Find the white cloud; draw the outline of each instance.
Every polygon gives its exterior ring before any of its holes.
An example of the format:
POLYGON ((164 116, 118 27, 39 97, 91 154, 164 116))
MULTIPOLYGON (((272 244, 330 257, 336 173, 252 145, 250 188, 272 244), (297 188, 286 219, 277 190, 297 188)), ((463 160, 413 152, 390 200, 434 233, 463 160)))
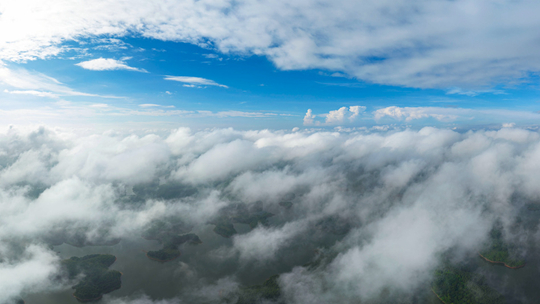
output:
POLYGON ((125 64, 124 60, 128 60, 132 57, 127 57, 120 60, 101 58, 91 60, 82 62, 75 64, 76 65, 88 70, 100 71, 117 70, 126 70, 142 72, 147 72, 146 70, 137 68, 131 67, 125 64))
POLYGON ((493 123, 506 121, 509 119, 515 119, 524 123, 534 121, 540 118, 540 114, 532 112, 491 109, 486 110, 480 109, 455 108, 433 107, 403 107, 392 106, 380 109, 373 112, 373 118, 378 121, 386 117, 391 118, 395 120, 409 122, 416 120, 429 119, 435 119, 440 122, 447 123, 458 121, 472 123, 473 121, 478 124, 485 123, 493 123))
POLYGON ((502 90, 492 90, 494 89, 486 90, 464 90, 460 88, 453 88, 448 90, 447 90, 446 94, 449 95, 457 94, 458 95, 464 95, 473 97, 482 94, 489 93, 497 95, 506 94, 506 92, 502 90))
POLYGON ((511 128, 515 127, 516 124, 514 123, 503 123, 502 126, 504 128, 511 128))
POLYGON ((57 98, 59 96, 55 94, 54 93, 41 91, 31 90, 14 90, 10 91, 6 89, 7 90, 4 90, 5 93, 21 95, 31 95, 41 97, 57 98))
POLYGON ((33 72, 21 68, 17 69, 11 69, 0 62, 0 82, 10 87, 20 89, 11 91, 7 90, 6 93, 17 94, 23 94, 44 97, 71 96, 84 96, 110 98, 121 98, 114 96, 104 96, 95 94, 85 93, 74 90, 63 84, 56 79, 48 76, 41 73, 33 72))
POLYGON ((312 110, 310 109, 308 109, 305 116, 304 117, 303 121, 304 125, 312 125, 314 122, 315 115, 312 114, 312 110))
POLYGON ((305 126, 314 125, 336 125, 346 123, 345 119, 352 123, 357 117, 360 113, 365 111, 366 107, 364 106, 352 106, 348 108, 346 107, 341 107, 340 109, 331 111, 327 114, 322 114, 316 115, 312 114, 312 110, 308 109, 303 121, 305 126), (321 121, 316 121, 317 116, 326 118, 323 124, 321 121))
POLYGON ((25 251, 23 255, 23 260, 16 263, 11 263, 5 260, 0 261, 0 300, 13 299, 19 297, 22 292, 34 291, 35 292, 44 291, 53 289, 54 284, 50 281, 50 277, 57 273, 57 263, 59 259, 54 253, 36 245, 30 245, 25 251))
POLYGON ((215 81, 208 79, 198 77, 184 76, 168 76, 163 79, 167 80, 176 81, 180 82, 185 83, 185 87, 209 86, 216 86, 226 88, 228 88, 228 86, 217 83, 215 81))
POLYGON ((289 243, 294 236, 304 231, 305 227, 303 227, 301 222, 297 222, 293 223, 289 223, 278 229, 268 229, 260 227, 247 234, 235 236, 233 240, 235 248, 238 250, 241 259, 246 260, 255 260, 261 262, 270 262, 276 255, 276 254, 281 248, 289 243))
POLYGON ((540 22, 534 13, 540 9, 540 4, 534 0, 514 1, 445 1, 429 0, 414 2, 404 0, 390 1, 324 1, 315 3, 307 1, 189 1, 175 2, 161 0, 150 3, 140 0, 128 2, 117 0, 94 0, 92 7, 85 6, 74 0, 65 1, 55 0, 22 0, 3 3, 0 9, 0 59, 18 61, 55 56, 69 48, 62 43, 89 37, 112 36, 116 39, 134 33, 148 38, 202 44, 209 40, 222 53, 234 52, 267 56, 279 69, 327 69, 375 83, 425 88, 475 87, 481 89, 496 83, 519 82, 530 73, 540 71, 539 54, 533 51, 540 46, 535 34, 540 22))
MULTIPOLYGON (((176 216, 203 230, 204 246, 195 250, 183 249, 184 261, 166 266, 190 275, 186 289, 180 284, 170 301, 153 301, 157 303, 175 302, 196 303, 205 301, 189 300, 193 293, 211 296, 206 302, 218 302, 221 293, 239 287, 232 280, 211 280, 197 274, 208 266, 218 279, 246 272, 253 278, 254 269, 265 275, 283 271, 280 282, 284 294, 291 303, 340 303, 365 302, 386 290, 400 295, 429 285, 433 268, 439 264, 440 254, 451 248, 459 251, 455 258, 478 259, 477 252, 496 218, 501 218, 510 232, 516 229, 518 216, 527 202, 537 203, 540 196, 540 133, 515 127, 464 132, 433 128, 372 133, 366 132, 285 131, 216 129, 196 131, 186 128, 154 132, 143 127, 135 131, 124 132, 116 130, 100 133, 85 130, 6 127, 0 134, 0 303, 23 293, 50 291, 59 258, 56 252, 45 248, 43 238, 62 230, 84 230, 82 236, 91 240, 103 234, 101 228, 110 228, 110 235, 140 240, 141 229, 154 219, 176 216), (248 208, 257 207, 259 199, 264 209, 276 214, 268 223, 226 241, 208 229, 208 222, 222 207, 243 204, 248 208), (329 236, 317 223, 333 216, 351 223, 351 229, 340 238, 329 236), (313 250, 322 247, 329 251, 328 265, 311 272, 300 267, 313 256, 313 250), (217 267, 208 247, 216 243, 235 254, 218 263, 232 267, 217 267), (278 204, 285 200, 293 203, 287 212, 278 204)), ((129 299, 110 294, 106 300, 115 303, 148 303, 150 299, 138 294, 129 299)), ((538 226, 525 224, 528 230, 521 246, 536 245, 538 226)), ((120 267, 127 269, 144 257, 137 247, 128 246, 123 249, 140 257, 135 259, 124 259, 120 267)), ((60 282, 68 296, 72 291, 60 282)))

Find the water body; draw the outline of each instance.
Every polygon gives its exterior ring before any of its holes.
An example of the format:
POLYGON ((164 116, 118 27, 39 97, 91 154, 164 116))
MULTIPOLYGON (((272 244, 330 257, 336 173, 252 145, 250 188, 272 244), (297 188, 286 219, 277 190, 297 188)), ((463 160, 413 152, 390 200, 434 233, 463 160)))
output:
MULTIPOLYGON (((113 298, 142 295, 144 294, 155 300, 175 298, 189 299, 191 293, 208 284, 214 284, 221 279, 228 278, 244 285, 260 284, 273 275, 290 271, 293 267, 302 265, 312 260, 315 255, 315 249, 320 246, 331 246, 340 237, 332 236, 320 238, 316 244, 302 241, 294 243, 283 252, 278 252, 278 257, 265 263, 253 262, 242 263, 239 259, 237 254, 230 254, 233 243, 233 238, 225 238, 213 232, 214 225, 205 225, 191 231, 199 236, 203 243, 198 245, 184 244, 180 246, 181 256, 173 261, 162 263, 150 260, 146 256, 145 251, 158 250, 163 246, 157 241, 146 240, 141 237, 136 237, 132 239, 124 239, 118 244, 111 246, 89 246, 80 248, 65 244, 53 248, 63 260, 73 256, 81 257, 93 253, 116 255, 117 261, 109 268, 123 272, 121 288, 105 295, 102 301, 113 298)), ((27 304, 79 303, 71 294, 75 291, 66 285, 66 289, 60 291, 23 295, 27 304)), ((235 224, 235 228, 240 234, 250 232, 249 225, 235 224)))
MULTIPOLYGON (((301 265, 311 261, 315 255, 315 249, 322 247, 330 247, 343 236, 320 234, 317 238, 311 233, 297 239, 284 250, 279 252, 275 259, 261 263, 255 261, 243 263, 236 254, 230 254, 234 239, 225 238, 213 232, 214 225, 203 225, 190 231, 199 236, 203 243, 198 245, 183 244, 180 248, 181 257, 166 263, 155 262, 147 258, 144 251, 159 250, 162 245, 157 241, 150 241, 138 236, 123 239, 120 243, 112 246, 89 246, 80 248, 65 244, 53 248, 63 260, 72 256, 82 256, 95 253, 116 255, 117 260, 110 268, 122 272, 122 288, 105 295, 102 301, 106 303, 109 299, 146 295, 155 300, 179 298, 189 303, 193 298, 192 294, 204 286, 215 285, 219 280, 229 279, 243 285, 259 284, 272 275, 291 271, 293 267, 301 265)), ((472 268, 486 277, 488 284, 505 295, 510 303, 537 303, 540 298, 540 290, 538 283, 540 276, 540 253, 531 245, 527 259, 527 266, 520 269, 510 269, 500 265, 494 265, 473 254, 467 260, 472 268)), ((38 304, 79 303, 72 295, 73 290, 67 285, 64 290, 23 295, 27 304, 38 304)), ((430 285, 419 291, 419 303, 434 304, 440 302, 431 291, 430 285)), ((540 212, 528 213, 522 214, 524 222, 532 227, 537 227, 540 212)), ((287 220, 283 217, 278 215, 270 219, 270 226, 278 226, 287 220)), ((235 229, 241 234, 250 232, 249 225, 235 224, 235 229)), ((218 288, 204 291, 219 293, 218 288)))

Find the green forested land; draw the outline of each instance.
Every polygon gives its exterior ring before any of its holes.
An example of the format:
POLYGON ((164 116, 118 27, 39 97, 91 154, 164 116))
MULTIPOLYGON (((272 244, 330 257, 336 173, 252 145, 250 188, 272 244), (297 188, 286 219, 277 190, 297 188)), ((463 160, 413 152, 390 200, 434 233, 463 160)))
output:
POLYGON ((252 229, 256 228, 259 223, 265 225, 267 225, 267 219, 272 216, 273 216, 273 214, 268 212, 262 211, 261 211, 249 214, 243 214, 232 217, 231 220, 235 223, 249 224, 250 228, 252 229))
POLYGON ((160 261, 166 261, 171 260, 179 256, 180 256, 180 251, 174 246, 172 247, 165 247, 157 251, 150 251, 146 254, 149 258, 156 259, 160 261))
POLYGON ((213 231, 217 234, 222 236, 228 238, 236 234, 237 232, 234 227, 232 221, 231 223, 228 219, 222 218, 221 218, 211 223, 215 224, 213 231))
POLYGON ((292 207, 293 203, 289 201, 283 201, 279 203, 279 205, 286 209, 290 209, 292 207))
POLYGON ((486 249, 479 253, 489 260, 496 262, 502 262, 511 267, 517 267, 525 265, 525 260, 519 258, 515 258, 511 253, 516 249, 512 246, 507 244, 504 240, 502 233, 502 227, 494 227, 490 233, 490 239, 486 249))
POLYGON ((190 231, 192 228, 183 223, 180 219, 174 218, 170 218, 166 220, 159 220, 153 221, 143 233, 143 237, 150 240, 157 240, 164 241, 164 239, 168 237, 186 233, 190 231))
POLYGON ((467 304, 471 303, 482 304, 496 304, 505 303, 504 297, 496 291, 485 284, 483 277, 469 272, 459 270, 456 268, 450 267, 446 267, 435 271, 435 277, 432 286, 433 290, 444 303, 449 304, 467 304))
POLYGON ((255 285, 243 288, 240 290, 238 299, 236 304, 252 304, 261 303, 262 300, 278 301, 281 297, 281 293, 280 288, 278 282, 279 275, 275 275, 267 279, 262 285, 255 285))
POLYGON ((186 242, 192 244, 198 244, 203 243, 198 236, 192 233, 183 235, 169 235, 165 238, 159 240, 164 242, 163 248, 157 251, 150 251, 146 254, 149 258, 156 259, 160 261, 168 261, 180 256, 180 252, 177 247, 186 242))
POLYGON ((218 217, 217 217, 209 223, 215 225, 214 232, 224 237, 231 237, 237 233, 233 225, 235 223, 247 224, 252 229, 256 228, 259 224, 266 225, 269 217, 273 216, 273 214, 262 210, 262 204, 258 205, 256 204, 250 208, 243 204, 232 204, 220 210, 218 217))
POLYGON ((83 279, 77 284, 72 287, 75 291, 74 296, 81 300, 85 300, 98 299, 104 294, 112 291, 121 287, 121 273, 115 270, 109 270, 108 268, 113 264, 116 259, 115 256, 107 254, 92 254, 81 258, 77 257, 72 257, 61 262, 62 266, 66 271, 70 279, 74 279, 80 274, 84 275, 83 279))

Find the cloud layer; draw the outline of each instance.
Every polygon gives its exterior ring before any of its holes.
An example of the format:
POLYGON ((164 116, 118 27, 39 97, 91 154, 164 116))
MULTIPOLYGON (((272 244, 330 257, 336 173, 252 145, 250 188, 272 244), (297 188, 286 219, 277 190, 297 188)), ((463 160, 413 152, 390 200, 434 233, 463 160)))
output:
MULTIPOLYGON (((512 227, 525 206, 540 199, 538 169, 540 150, 539 133, 510 127, 494 131, 457 132, 433 128, 375 133, 237 131, 224 129, 197 132, 182 128, 163 133, 124 134, 113 132, 86 135, 44 128, 29 130, 10 128, 0 133, 0 278, 9 277, 9 284, 0 282, 1 301, 46 290, 67 288, 63 283, 51 281, 58 271, 56 254, 47 247, 48 241, 60 235, 76 234, 90 242, 106 239, 140 240, 141 231, 154 220, 176 217, 200 230, 224 207, 240 203, 252 208, 259 206, 274 214, 269 224, 234 236, 230 242, 197 253, 198 263, 185 262, 178 271, 200 278, 192 288, 191 299, 204 297, 195 293, 221 286, 214 296, 235 290, 244 270, 263 279, 279 269, 283 272, 280 281, 286 298, 292 303, 348 303, 353 300, 378 298, 384 289, 403 295, 429 282, 431 270, 439 264, 439 255, 451 249, 474 256, 495 220, 501 220, 507 228, 512 227), (327 267, 309 271, 300 266, 311 260, 315 249, 327 253, 327 267), (203 269, 212 265, 238 265, 218 275, 220 282, 204 280, 203 269), (291 202, 291 209, 285 209, 281 202, 291 202), (28 268, 36 269, 30 278, 28 268)), ((536 221, 519 234, 525 245, 538 237, 536 221)), ((221 237, 210 231, 210 235, 202 234, 205 243, 221 237)), ((151 301, 142 297, 133 301, 143 303, 151 301)), ((509 235, 517 235, 513 229, 507 229, 509 235)))
POLYGON ((58 55, 69 48, 63 44, 69 41, 106 36, 121 37, 133 34, 161 40, 186 42, 217 48, 220 52, 262 55, 268 57, 279 69, 324 69, 343 72, 360 79, 375 83, 423 88, 477 88, 499 83, 509 84, 522 81, 540 70, 537 49, 539 45, 537 30, 540 24, 534 13, 540 9, 537 1, 483 1, 444 1, 428 0, 412 3, 408 1, 320 1, 316 3, 299 1, 178 1, 161 0, 157 2, 104 0, 96 1, 90 7, 75 0, 65 1, 50 0, 46 1, 25 0, 15 2, 3 3, 0 7, 0 59, 5 60, 28 60, 58 55))

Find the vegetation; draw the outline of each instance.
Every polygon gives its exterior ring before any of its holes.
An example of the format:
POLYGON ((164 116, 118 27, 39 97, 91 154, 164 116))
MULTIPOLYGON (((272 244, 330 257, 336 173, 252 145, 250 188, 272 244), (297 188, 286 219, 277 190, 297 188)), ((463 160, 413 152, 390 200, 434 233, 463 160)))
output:
POLYGON ((52 246, 58 246, 64 243, 75 247, 96 246, 110 246, 118 244, 122 240, 119 238, 114 238, 109 236, 110 232, 107 228, 103 228, 99 229, 97 235, 102 236, 97 238, 88 239, 87 234, 87 230, 82 228, 73 230, 65 231, 56 231, 50 235, 43 238, 45 242, 52 246))
POLYGON ((484 281, 484 277, 468 272, 460 270, 454 267, 447 266, 443 268, 435 271, 435 277, 431 287, 433 291, 445 304, 466 304, 470 303, 481 304, 494 304, 505 303, 504 297, 494 290, 489 287, 484 281))
POLYGON ((164 243, 163 248, 157 251, 150 251, 146 254, 148 258, 162 262, 166 262, 174 259, 180 256, 180 252, 177 247, 185 243, 194 244, 198 244, 203 243, 198 236, 192 233, 183 235, 169 235, 159 240, 164 243))
POLYGON ((289 201, 283 201, 279 203, 279 205, 286 209, 290 209, 292 207, 293 203, 289 201))
POLYGON ((243 288, 240 290, 238 299, 236 304, 254 304, 259 303, 263 300, 268 300, 277 302, 280 300, 281 294, 280 288, 278 282, 279 275, 275 275, 267 279, 262 285, 255 285, 243 288))
POLYGON ((75 279, 82 275, 82 278, 77 285, 71 286, 75 291, 74 295, 78 300, 83 301, 97 300, 101 298, 103 294, 110 292, 121 287, 121 273, 115 270, 108 269, 116 260, 115 256, 107 254, 92 254, 81 258, 77 257, 72 257, 61 262, 61 264, 70 279, 75 279))
POLYGON ((147 257, 151 259, 156 260, 162 262, 164 262, 172 260, 180 256, 180 252, 176 246, 164 246, 163 248, 157 251, 150 251, 147 253, 147 257))
POLYGON ((226 218, 218 218, 218 219, 211 223, 215 225, 215 226, 213 230, 217 234, 222 236, 228 238, 236 234, 237 232, 233 225, 233 223, 226 218))
POLYGON ((540 211, 540 204, 537 203, 527 204, 527 209, 530 211, 540 211))
POLYGON ((259 224, 266 225, 269 217, 273 216, 273 214, 262 210, 262 203, 257 203, 249 208, 244 204, 236 204, 230 205, 220 210, 218 217, 217 217, 209 223, 215 225, 214 232, 224 237, 230 237, 237 233, 233 225, 235 223, 247 224, 252 229, 256 228, 259 224))
POLYGON ((169 218, 169 219, 153 221, 149 226, 143 233, 143 238, 150 240, 157 240, 162 241, 167 238, 173 236, 188 233, 192 228, 186 225, 178 219, 174 218, 169 218))
POLYGON ((488 260, 492 262, 498 263, 502 263, 506 266, 512 268, 517 268, 525 266, 525 260, 517 257, 516 251, 515 247, 510 245, 505 242, 502 232, 502 228, 500 225, 496 225, 490 232, 490 238, 489 242, 486 247, 486 249, 480 252, 481 256, 488 260))

